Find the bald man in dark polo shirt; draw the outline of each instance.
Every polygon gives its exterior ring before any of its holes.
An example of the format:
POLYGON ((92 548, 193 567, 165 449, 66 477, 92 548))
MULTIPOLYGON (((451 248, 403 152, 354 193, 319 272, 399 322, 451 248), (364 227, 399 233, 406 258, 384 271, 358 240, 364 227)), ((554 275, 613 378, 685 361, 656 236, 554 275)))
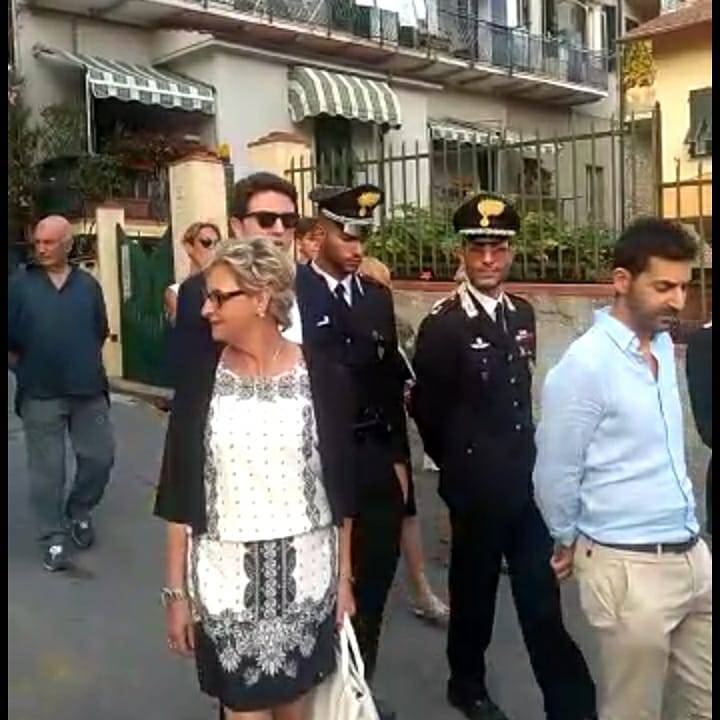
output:
POLYGON ((10 279, 8 293, 8 360, 17 377, 16 409, 23 422, 27 450, 31 500, 38 524, 39 537, 44 543, 44 568, 51 572, 68 569, 70 540, 77 548, 88 549, 95 540, 90 513, 102 498, 114 459, 114 443, 109 414, 108 384, 102 361, 102 347, 108 334, 108 325, 102 289, 90 274, 69 264, 68 257, 73 243, 70 223, 62 216, 49 216, 39 222, 33 234, 34 262, 16 272, 10 279), (65 435, 70 437, 76 461, 76 473, 68 498, 65 502, 65 435))

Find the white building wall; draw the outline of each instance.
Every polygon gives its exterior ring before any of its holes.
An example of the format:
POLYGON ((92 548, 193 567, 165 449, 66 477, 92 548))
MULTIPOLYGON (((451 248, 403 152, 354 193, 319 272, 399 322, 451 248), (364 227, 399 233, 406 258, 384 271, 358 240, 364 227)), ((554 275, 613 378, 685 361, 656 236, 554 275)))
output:
POLYGON ((217 100, 216 121, 216 132, 218 144, 226 143, 230 145, 236 179, 261 168, 254 168, 248 158, 247 144, 274 131, 295 132, 311 136, 311 127, 306 123, 297 126, 292 123, 288 109, 287 84, 288 66, 284 63, 244 56, 222 48, 203 50, 171 62, 169 67, 215 86, 217 100))
POLYGON ((84 107, 84 83, 80 68, 65 68, 43 58, 34 57, 33 47, 39 44, 62 50, 141 64, 152 64, 152 32, 139 28, 35 9, 23 5, 18 11, 17 41, 19 54, 19 70, 24 80, 23 97, 37 118, 41 109, 50 105, 61 103, 75 104, 84 107))

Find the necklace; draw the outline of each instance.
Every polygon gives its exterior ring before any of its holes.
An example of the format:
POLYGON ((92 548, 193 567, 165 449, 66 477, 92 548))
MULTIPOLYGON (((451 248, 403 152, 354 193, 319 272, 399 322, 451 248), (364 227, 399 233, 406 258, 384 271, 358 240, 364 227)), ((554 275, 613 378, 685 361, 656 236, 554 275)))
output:
POLYGON ((278 346, 269 363, 270 367, 278 360, 284 346, 284 342, 285 341, 281 340, 278 345, 278 346))
MULTIPOLYGON (((268 362, 264 372, 252 373, 248 373, 244 366, 242 370, 233 370, 233 364, 232 360, 226 359, 225 361, 227 365, 234 372, 259 380, 266 377, 270 376, 270 373, 274 365, 279 358, 284 347, 284 340, 281 339, 276 349, 268 362)), ((241 367, 245 365, 245 361, 243 359, 241 367)))

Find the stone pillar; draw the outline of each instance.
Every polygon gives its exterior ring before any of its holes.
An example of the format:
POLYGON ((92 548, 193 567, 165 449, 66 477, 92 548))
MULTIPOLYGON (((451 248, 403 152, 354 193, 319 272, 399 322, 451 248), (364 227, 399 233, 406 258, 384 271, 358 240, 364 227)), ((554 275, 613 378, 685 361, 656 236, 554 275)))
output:
POLYGON ((228 228, 227 196, 224 166, 219 160, 209 157, 193 156, 172 164, 169 171, 170 191, 170 210, 173 241, 174 269, 176 282, 181 282, 189 275, 190 264, 182 245, 182 238, 187 228, 194 222, 203 221, 213 222, 219 226, 223 238, 227 238, 228 228))
POLYGON ((118 226, 125 227, 125 212, 121 206, 109 203, 99 206, 96 211, 97 245, 97 269, 96 276, 103 290, 109 326, 110 335, 103 348, 103 358, 107 373, 112 377, 123 377, 121 323, 121 297, 117 231, 118 226))
POLYGON ((312 211, 312 205, 306 196, 309 191, 313 186, 313 172, 309 169, 313 164, 310 144, 306 138, 299 134, 276 131, 248 144, 248 157, 249 163, 252 167, 274 173, 280 177, 284 177, 294 184, 298 191, 299 212, 303 215, 310 215, 312 211), (292 166, 293 172, 287 173, 292 166))

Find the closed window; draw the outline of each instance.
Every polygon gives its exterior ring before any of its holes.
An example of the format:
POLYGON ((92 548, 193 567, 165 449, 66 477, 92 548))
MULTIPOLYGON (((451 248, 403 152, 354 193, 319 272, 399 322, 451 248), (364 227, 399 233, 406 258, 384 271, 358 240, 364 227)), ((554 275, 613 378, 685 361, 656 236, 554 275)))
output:
POLYGON ((616 7, 610 6, 603 6, 603 25, 602 23, 603 34, 602 49, 608 53, 608 71, 613 72, 616 67, 616 59, 617 45, 616 41, 617 35, 617 11, 616 7))
POLYGON ((690 92, 689 102, 690 106, 690 126, 686 138, 691 156, 696 157, 703 157, 712 156, 712 88, 705 88, 690 92))
POLYGON ((318 184, 328 184, 352 185, 352 130, 351 121, 345 118, 321 115, 315 118, 315 141, 318 184))

